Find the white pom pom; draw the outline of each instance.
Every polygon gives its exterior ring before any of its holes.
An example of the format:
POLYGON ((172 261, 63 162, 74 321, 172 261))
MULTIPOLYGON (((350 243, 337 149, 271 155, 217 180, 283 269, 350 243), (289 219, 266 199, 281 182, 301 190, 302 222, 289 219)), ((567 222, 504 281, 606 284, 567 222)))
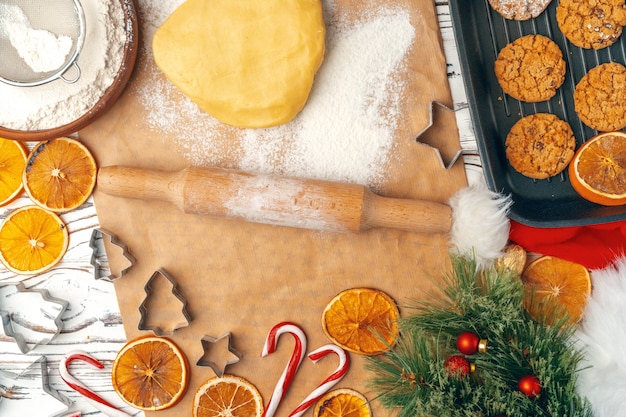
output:
POLYGON ((478 183, 462 189, 453 195, 449 202, 452 209, 451 243, 461 256, 474 256, 479 268, 490 265, 494 260, 503 255, 503 250, 508 242, 510 223, 507 216, 512 202, 511 198, 488 190, 484 183, 478 183))

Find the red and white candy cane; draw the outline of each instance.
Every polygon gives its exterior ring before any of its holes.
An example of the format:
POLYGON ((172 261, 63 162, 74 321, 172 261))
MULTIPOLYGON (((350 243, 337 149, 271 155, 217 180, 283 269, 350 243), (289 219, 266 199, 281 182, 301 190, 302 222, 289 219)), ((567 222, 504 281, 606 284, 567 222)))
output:
POLYGON ((71 375, 69 371, 69 367, 72 362, 77 361, 85 362, 99 369, 103 369, 104 365, 99 361, 88 354, 83 352, 74 352, 66 353, 59 365, 59 372, 62 379, 68 386, 85 397, 93 406, 106 415, 110 417, 129 417, 130 415, 124 412, 88 388, 81 382, 71 375))
POLYGON ((278 339, 282 334, 289 333, 295 338, 295 344, 293 352, 288 363, 278 381, 263 414, 263 417, 273 417, 279 405, 287 391, 304 357, 307 347, 307 340, 304 331, 296 324, 289 322, 281 322, 274 326, 267 335, 261 356, 264 357, 272 353, 276 350, 278 339))
POLYGON ((346 374, 348 370, 350 362, 347 352, 338 346, 333 344, 327 344, 308 354, 308 357, 315 363, 328 354, 335 353, 339 358, 339 364, 335 371, 329 376, 312 392, 293 410, 289 417, 300 417, 324 395, 342 379, 346 374))

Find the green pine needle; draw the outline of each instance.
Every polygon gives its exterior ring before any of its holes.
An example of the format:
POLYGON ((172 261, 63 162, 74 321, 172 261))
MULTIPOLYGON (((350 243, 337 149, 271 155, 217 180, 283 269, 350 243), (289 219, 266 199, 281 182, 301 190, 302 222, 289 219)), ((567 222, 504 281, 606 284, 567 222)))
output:
POLYGON ((571 339, 576 327, 563 312, 557 311, 543 322, 534 321, 523 307, 524 289, 519 277, 496 269, 477 270, 475 260, 455 257, 452 261, 453 271, 446 277, 442 294, 430 300, 413 300, 409 309, 413 313, 399 320, 400 335, 394 348, 384 354, 368 359, 367 366, 372 375, 370 384, 382 406, 398 412, 398 417, 447 416, 487 417, 501 415, 509 417, 545 416, 556 417, 591 417, 591 410, 588 402, 577 395, 575 388, 577 367, 582 355, 573 345, 571 339), (488 352, 465 357, 476 366, 476 371, 466 377, 450 376, 443 365, 451 355, 463 355, 456 349, 456 337, 464 331, 472 331, 488 342, 488 352), (541 382, 541 395, 537 398, 530 398, 520 392, 517 385, 520 378, 529 374, 535 375, 541 382))

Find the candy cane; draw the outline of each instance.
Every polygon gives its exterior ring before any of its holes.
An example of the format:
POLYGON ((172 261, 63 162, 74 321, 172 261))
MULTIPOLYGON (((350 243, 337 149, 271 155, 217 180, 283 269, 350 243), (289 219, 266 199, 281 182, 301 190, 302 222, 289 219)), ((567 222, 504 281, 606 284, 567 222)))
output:
POLYGON ((69 365, 75 361, 83 361, 99 369, 103 369, 104 365, 96 359, 83 352, 70 352, 64 356, 59 365, 59 372, 62 379, 69 387, 85 397, 93 406, 106 415, 110 417, 129 417, 130 415, 120 410, 115 406, 110 403, 88 388, 82 383, 70 374, 69 369, 69 365))
POLYGON ((348 370, 350 362, 346 351, 343 349, 333 344, 329 344, 323 346, 312 352, 307 356, 315 363, 325 356, 331 353, 335 353, 339 358, 339 364, 336 370, 329 376, 295 408, 289 416, 290 417, 300 417, 326 393, 344 377, 348 370))
POLYGON ((295 346, 291 357, 288 363, 278 381, 263 414, 263 417, 273 417, 279 405, 287 391, 304 357, 307 347, 307 341, 306 336, 303 331, 298 325, 288 322, 281 322, 274 326, 268 334, 263 349, 261 356, 264 357, 274 352, 276 349, 279 336, 285 333, 291 334, 295 339, 295 346))

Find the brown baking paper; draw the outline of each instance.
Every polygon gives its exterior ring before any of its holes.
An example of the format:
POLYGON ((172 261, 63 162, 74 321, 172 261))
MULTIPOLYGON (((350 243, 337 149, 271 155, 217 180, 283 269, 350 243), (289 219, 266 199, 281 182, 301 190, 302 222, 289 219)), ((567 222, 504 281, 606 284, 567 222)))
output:
MULTIPOLYGON (((191 365, 191 377, 187 394, 175 408, 158 412, 160 417, 190 415, 195 390, 206 380, 214 375, 212 368, 194 365, 204 354, 201 339, 206 335, 217 338, 231 331, 233 347, 241 353, 242 361, 227 368, 225 372, 243 377, 256 385, 267 403, 295 344, 289 334, 279 338, 277 352, 262 359, 261 354, 267 332, 280 321, 291 321, 301 326, 308 337, 309 352, 329 342, 321 328, 321 314, 327 302, 340 291, 354 287, 370 287, 384 290, 396 300, 405 315, 411 299, 427 297, 450 267, 448 255, 448 236, 444 234, 418 234, 386 229, 371 230, 358 235, 312 231, 210 218, 182 213, 170 203, 119 198, 103 194, 96 189, 94 197, 100 224, 126 243, 136 260, 135 264, 115 285, 127 337, 131 339, 147 333, 137 329, 140 319, 139 306, 145 298, 144 286, 156 269, 163 268, 177 281, 181 293, 187 300, 192 321, 189 326, 176 331, 171 337, 185 351, 191 365)), ((408 85, 403 101, 393 154, 389 159, 385 183, 375 186, 377 193, 391 197, 420 198, 443 202, 467 183, 461 160, 449 170, 443 169, 433 149, 416 143, 415 136, 429 124, 430 104, 433 100, 452 105, 434 2, 430 0, 397 0, 388 4, 400 3, 411 10, 416 36, 403 73, 408 85)), ((138 63, 129 86, 115 106, 78 135, 94 153, 99 166, 124 165, 154 169, 177 170, 190 164, 175 138, 154 129, 146 122, 147 111, 136 92, 155 70, 152 58, 141 47, 138 63)), ((314 364, 306 358, 276 416, 286 416, 338 365, 337 358, 331 355, 314 364)), ((452 112, 436 111, 435 125, 424 133, 423 139, 448 155, 460 148, 455 118, 452 112)), ((347 375, 337 386, 355 388, 373 400, 363 357, 351 353, 352 364, 347 375)), ((359 12, 375 2, 336 0, 337 13, 359 12)), ((179 320, 181 304, 177 301, 157 306, 151 304, 151 310, 168 311, 179 320)), ((224 147, 237 146, 225 128, 224 147)), ((220 166, 233 167, 237 163, 226 154, 220 166)), ((387 414, 374 399, 372 405, 377 416, 387 414)))

